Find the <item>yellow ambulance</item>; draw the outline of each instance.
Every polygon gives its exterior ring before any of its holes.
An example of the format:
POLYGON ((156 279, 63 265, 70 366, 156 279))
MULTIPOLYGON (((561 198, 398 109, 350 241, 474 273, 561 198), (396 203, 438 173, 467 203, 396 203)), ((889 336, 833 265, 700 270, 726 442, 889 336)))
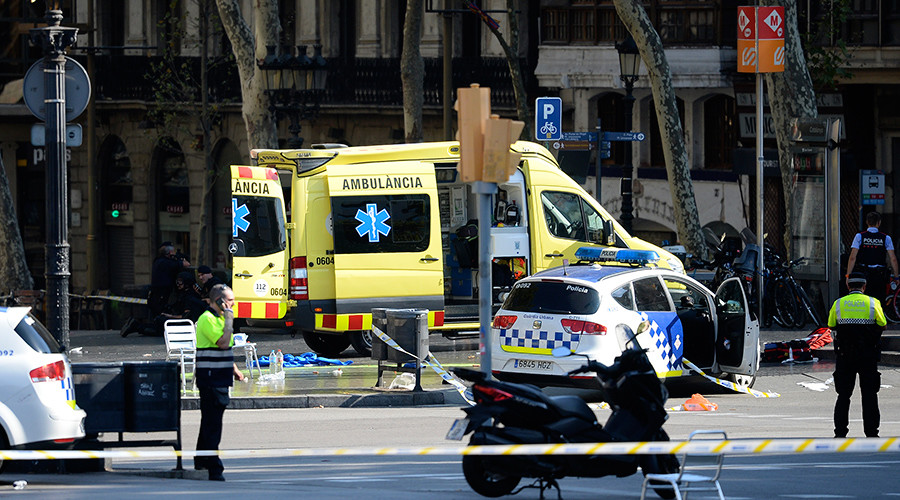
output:
MULTIPOLYGON (((476 197, 458 177, 459 146, 457 142, 411 144, 354 147, 330 146, 299 150, 255 150, 250 153, 257 166, 232 166, 233 278, 237 317, 253 320, 280 320, 301 333, 311 349, 323 355, 335 356, 352 344, 362 355, 371 352, 371 308, 428 308, 430 331, 451 335, 478 332, 476 197)), ((563 264, 564 258, 574 262, 576 249, 589 245, 655 250, 660 256, 660 265, 684 272, 682 264, 673 254, 627 233, 598 202, 561 170, 550 152, 536 143, 516 142, 510 149, 522 155, 518 169, 493 197, 491 240, 495 307, 500 305, 500 291, 522 276, 563 264)))

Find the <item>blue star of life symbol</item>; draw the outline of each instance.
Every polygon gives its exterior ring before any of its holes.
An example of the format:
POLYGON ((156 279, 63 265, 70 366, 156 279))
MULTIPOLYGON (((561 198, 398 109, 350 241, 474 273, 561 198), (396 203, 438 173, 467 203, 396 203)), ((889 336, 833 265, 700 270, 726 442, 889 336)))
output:
POLYGON ((238 207, 236 198, 232 198, 233 229, 233 237, 236 238, 239 236, 239 230, 245 232, 250 228, 250 222, 245 218, 251 213, 245 203, 238 207))
POLYGON ((376 212, 377 208, 376 204, 372 203, 366 205, 366 211, 358 210, 355 219, 361 222, 356 228, 357 233, 361 237, 368 233, 368 242, 377 243, 380 239, 379 234, 387 236, 392 228, 384 222, 391 217, 384 208, 376 212))

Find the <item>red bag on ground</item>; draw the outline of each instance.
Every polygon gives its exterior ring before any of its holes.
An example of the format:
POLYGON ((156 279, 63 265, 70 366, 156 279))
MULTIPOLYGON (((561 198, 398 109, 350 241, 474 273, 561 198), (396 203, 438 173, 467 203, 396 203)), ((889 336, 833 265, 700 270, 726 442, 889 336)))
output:
POLYGON ((819 327, 803 340, 808 344, 810 349, 813 350, 820 348, 832 342, 833 340, 831 329, 827 327, 819 327))

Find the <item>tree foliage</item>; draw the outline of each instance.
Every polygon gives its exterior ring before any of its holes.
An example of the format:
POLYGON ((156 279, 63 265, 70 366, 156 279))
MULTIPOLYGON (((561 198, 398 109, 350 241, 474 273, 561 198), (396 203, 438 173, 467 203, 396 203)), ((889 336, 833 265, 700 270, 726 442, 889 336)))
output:
MULTIPOLYGON (((185 153, 202 155, 204 167, 200 208, 200 228, 196 255, 190 257, 197 262, 211 262, 213 233, 212 210, 213 191, 218 175, 211 157, 211 130, 214 124, 221 121, 221 105, 226 102, 220 99, 210 103, 208 75, 212 71, 216 71, 221 75, 227 75, 229 69, 234 68, 234 56, 228 53, 214 59, 208 56, 209 41, 221 35, 223 29, 218 16, 213 10, 213 0, 197 0, 199 18, 188 21, 181 10, 182 2, 175 0, 170 0, 166 14, 158 23, 159 32, 167 34, 158 60, 151 63, 146 79, 153 83, 154 103, 147 114, 156 125, 161 136, 184 138, 190 141, 190 146, 185 153), (196 58, 182 56, 183 44, 193 33, 197 34, 201 54, 199 66, 195 64, 196 58), (202 134, 195 133, 198 128, 202 134)), ((167 147, 170 141, 159 141, 158 147, 167 147)))
MULTIPOLYGON (((853 77, 853 73, 846 64, 853 58, 847 41, 841 37, 841 27, 847 20, 852 11, 850 5, 850 0, 832 0, 828 3, 831 7, 827 14, 810 25, 810 30, 802 38, 802 45, 805 52, 808 68, 816 88, 823 89, 836 89, 838 80, 845 80, 853 77)), ((789 0, 796 10, 795 0, 789 0)))

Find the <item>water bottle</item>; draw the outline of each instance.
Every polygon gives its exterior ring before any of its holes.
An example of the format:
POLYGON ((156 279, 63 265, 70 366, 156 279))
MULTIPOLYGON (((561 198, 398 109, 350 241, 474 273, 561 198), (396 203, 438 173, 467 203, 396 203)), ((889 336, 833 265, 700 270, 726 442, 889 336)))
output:
POLYGON ((277 355, 274 349, 270 351, 269 360, 269 374, 277 374, 277 355))
POLYGON ((283 364, 284 366, 284 356, 281 350, 282 349, 278 349, 276 354, 277 368, 278 373, 280 373, 284 371, 283 364))

